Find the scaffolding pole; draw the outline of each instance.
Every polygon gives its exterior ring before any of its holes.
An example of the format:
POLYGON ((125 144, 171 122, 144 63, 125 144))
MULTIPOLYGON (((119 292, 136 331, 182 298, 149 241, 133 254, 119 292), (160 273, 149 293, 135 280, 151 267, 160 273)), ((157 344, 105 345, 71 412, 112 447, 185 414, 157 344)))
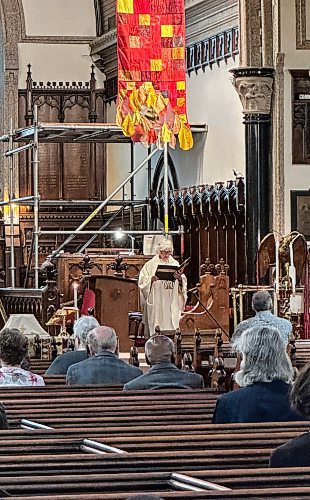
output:
POLYGON ((169 197, 168 176, 168 143, 165 142, 164 145, 164 230, 166 239, 168 237, 169 229, 169 197))
MULTIPOLYGON (((55 250, 51 253, 51 258, 57 257, 60 251, 69 243, 74 239, 77 234, 83 234, 81 231, 108 203, 122 188, 124 186, 135 176, 148 161, 151 158, 157 153, 158 149, 157 146, 137 167, 134 171, 132 171, 122 183, 101 203, 83 222, 75 231, 72 231, 52 233, 44 231, 41 232, 41 234, 69 234, 71 235, 55 250)), ((101 234, 94 232, 86 232, 85 234, 101 234)))
POLYGON ((39 203, 38 180, 38 168, 39 164, 38 155, 38 107, 34 105, 34 134, 33 157, 32 163, 33 169, 33 187, 34 209, 34 228, 33 232, 34 242, 34 274, 35 288, 39 288, 39 203))
MULTIPOLYGON (((75 231, 69 230, 45 230, 39 231, 40 235, 64 235, 68 234, 74 236, 79 234, 96 235, 102 234, 113 235, 120 230, 76 230, 75 231)), ((125 235, 163 235, 163 231, 157 230, 152 231, 130 230, 121 230, 121 233, 125 235)), ((182 230, 175 230, 168 233, 171 235, 180 235, 182 230)))
POLYGON ((16 198, 10 199, 12 200, 4 201, 0 202, 0 206, 6 206, 11 204, 12 203, 17 203, 29 205, 29 201, 34 199, 34 197, 32 196, 25 196, 27 197, 16 198))
POLYGON ((7 157, 11 157, 23 151, 33 148, 34 146, 33 142, 30 142, 30 143, 20 147, 13 149, 13 131, 12 129, 9 136, 11 138, 9 139, 10 145, 10 149, 4 153, 4 156, 7 157), (11 141, 12 139, 12 143, 11 141))
MULTIPOLYGON (((15 287, 15 261, 14 238, 14 208, 12 202, 13 198, 14 182, 14 156, 10 154, 9 161, 9 202, 10 224, 10 264, 11 282, 11 286, 13 290, 15 287)), ((13 145, 13 123, 11 118, 9 146, 12 151, 13 145)))

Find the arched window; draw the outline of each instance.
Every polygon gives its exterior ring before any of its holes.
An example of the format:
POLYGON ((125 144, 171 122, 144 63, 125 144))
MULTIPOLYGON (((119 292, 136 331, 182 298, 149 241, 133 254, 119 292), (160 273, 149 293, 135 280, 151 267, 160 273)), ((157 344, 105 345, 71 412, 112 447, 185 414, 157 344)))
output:
MULTIPOLYGON (((163 191, 164 173, 164 153, 162 153, 157 163, 154 174, 152 185, 152 191, 156 193, 163 191)), ((169 190, 179 189, 179 183, 175 166, 171 157, 168 152, 168 176, 169 190)))

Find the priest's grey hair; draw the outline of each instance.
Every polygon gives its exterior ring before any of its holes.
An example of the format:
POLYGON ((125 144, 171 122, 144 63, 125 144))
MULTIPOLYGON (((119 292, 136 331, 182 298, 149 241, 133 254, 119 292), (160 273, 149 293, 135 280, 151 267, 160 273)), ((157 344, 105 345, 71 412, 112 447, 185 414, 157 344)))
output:
POLYGON ((172 357, 175 352, 174 343, 170 338, 163 335, 152 335, 145 345, 145 355, 151 365, 159 363, 171 362, 172 357))
POLYGON ((244 331, 240 338, 236 340, 235 345, 236 350, 241 353, 242 359, 240 369, 235 376, 235 381, 242 387, 250 385, 256 382, 271 382, 277 380, 281 380, 288 383, 293 380, 294 373, 292 365, 286 350, 287 345, 276 328, 267 326, 258 327, 256 326, 244 331))
POLYGON ((99 322, 93 316, 89 316, 83 315, 74 323, 73 330, 74 336, 78 338, 83 345, 85 345, 87 340, 87 336, 90 331, 99 326, 99 322))
POLYGON ((173 244, 171 240, 169 239, 163 238, 159 240, 156 246, 156 253, 158 254, 162 251, 168 250, 172 252, 173 252, 173 244))

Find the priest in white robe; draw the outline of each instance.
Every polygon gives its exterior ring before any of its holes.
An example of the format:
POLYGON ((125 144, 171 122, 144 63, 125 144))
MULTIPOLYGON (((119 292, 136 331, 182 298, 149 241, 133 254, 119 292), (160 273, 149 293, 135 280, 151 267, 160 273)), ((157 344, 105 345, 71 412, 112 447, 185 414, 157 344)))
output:
POLYGON ((144 331, 144 335, 147 339, 154 334, 156 326, 159 326, 161 332, 168 330, 176 330, 179 326, 180 317, 185 306, 187 295, 187 281, 185 275, 178 272, 179 264, 172 256, 173 248, 171 240, 163 238, 158 243, 156 249, 156 255, 144 265, 140 272, 138 284, 140 291, 140 301, 143 314, 144 331), (156 273, 158 266, 164 265, 176 267, 176 272, 174 273, 175 281, 162 280, 157 277, 156 273))

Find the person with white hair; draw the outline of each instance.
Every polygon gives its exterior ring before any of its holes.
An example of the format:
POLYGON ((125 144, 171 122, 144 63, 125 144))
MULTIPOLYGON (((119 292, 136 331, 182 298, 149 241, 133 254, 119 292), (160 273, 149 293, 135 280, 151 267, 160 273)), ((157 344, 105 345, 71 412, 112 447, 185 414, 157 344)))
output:
POLYGON ((198 374, 180 370, 175 365, 175 349, 173 341, 165 335, 154 335, 145 343, 145 357, 147 362, 151 367, 148 373, 146 373, 124 385, 124 390, 133 390, 162 389, 166 388, 173 389, 201 389, 205 386, 202 376, 198 374))
POLYGON ((140 291, 140 301, 143 314, 144 332, 146 339, 155 334, 155 328, 158 326, 162 332, 172 330, 176 330, 179 326, 179 321, 186 302, 187 294, 187 281, 185 275, 179 272, 179 263, 172 257, 173 249, 172 243, 169 239, 163 238, 158 242, 156 249, 156 255, 144 265, 140 272, 138 284, 140 291))
POLYGON ((92 316, 85 316, 80 317, 74 324, 73 329, 73 334, 75 342, 75 350, 71 351, 58 355, 46 371, 45 375, 66 375, 68 369, 71 365, 79 362, 87 358, 87 337, 88 333, 99 325, 98 321, 92 316))
POLYGON ((287 344, 276 328, 268 326, 256 326, 245 331, 235 343, 236 350, 240 353, 242 358, 240 370, 235 375, 235 380, 241 388, 223 395, 218 398, 213 418, 213 423, 254 422, 285 421, 300 420, 300 415, 290 406, 289 394, 294 374, 293 368, 286 350, 287 344))
POLYGON ((108 326, 99 326, 88 332, 87 341, 91 357, 84 360, 69 367, 66 381, 68 385, 93 385, 97 384, 104 385, 122 385, 141 375, 142 371, 138 368, 129 364, 118 358, 117 354, 118 348, 118 341, 116 333, 114 329, 108 326))

